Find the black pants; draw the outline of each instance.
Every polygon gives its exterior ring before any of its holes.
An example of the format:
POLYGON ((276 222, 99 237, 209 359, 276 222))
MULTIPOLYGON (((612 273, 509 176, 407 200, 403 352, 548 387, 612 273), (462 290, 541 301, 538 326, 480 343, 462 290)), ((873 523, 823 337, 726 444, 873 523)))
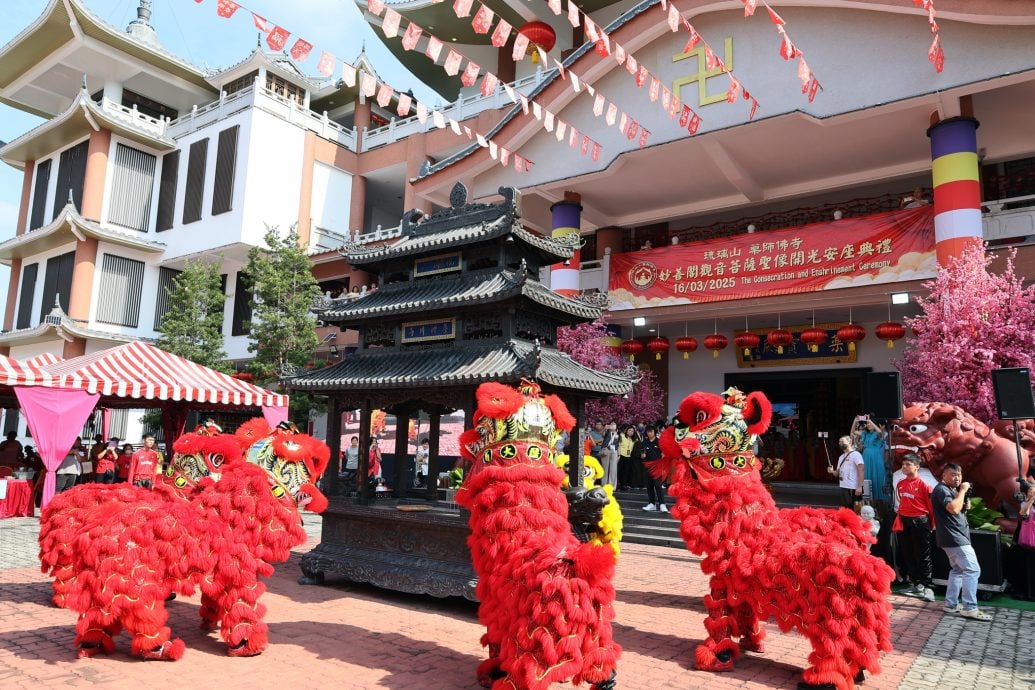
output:
POLYGON ((922 584, 926 587, 930 587, 932 579, 931 528, 927 516, 921 517, 900 517, 904 530, 898 533, 906 570, 911 581, 915 584, 922 584))
POLYGON ((661 480, 655 478, 648 473, 646 480, 647 484, 646 488, 647 492, 648 502, 657 505, 659 508, 664 502, 665 495, 661 480))
POLYGON ((138 479, 134 481, 134 486, 147 489, 152 489, 152 481, 147 479, 138 479))
POLYGON ((620 456, 618 462, 618 480, 619 488, 629 487, 632 486, 633 466, 633 459, 629 456, 620 456))
POLYGON ((104 484, 115 484, 117 480, 115 470, 109 470, 105 472, 97 475, 97 483, 104 484))
POLYGON ((854 489, 840 488, 840 492, 841 506, 851 509, 854 509, 854 504, 856 500, 861 500, 861 496, 857 497, 854 489))

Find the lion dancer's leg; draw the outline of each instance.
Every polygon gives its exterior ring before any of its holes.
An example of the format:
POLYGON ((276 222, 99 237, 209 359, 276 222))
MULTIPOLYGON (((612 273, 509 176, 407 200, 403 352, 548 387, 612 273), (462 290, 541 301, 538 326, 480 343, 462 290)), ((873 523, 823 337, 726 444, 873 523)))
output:
POLYGON ((111 653, 115 648, 114 638, 121 632, 121 624, 117 621, 112 621, 110 616, 106 616, 100 608, 95 605, 79 616, 76 627, 77 634, 74 643, 78 648, 78 658, 88 658, 100 653, 111 653))
POLYGON ((739 654, 739 647, 731 638, 737 631, 737 623, 727 597, 727 586, 724 579, 718 576, 713 576, 710 581, 711 593, 703 599, 709 614, 703 623, 709 634, 709 638, 696 647, 695 654, 695 667, 700 670, 719 672, 732 670, 734 660, 739 654))
POLYGON ((172 639, 170 628, 165 625, 168 619, 168 614, 164 605, 164 596, 159 597, 154 587, 150 592, 140 598, 136 606, 124 612, 122 622, 128 632, 132 634, 131 653, 146 660, 159 660, 176 661, 184 655, 185 643, 179 638, 172 639))
MULTIPOLYGON (((228 655, 236 657, 245 657, 259 655, 268 645, 268 627, 263 620, 266 610, 258 600, 265 590, 264 585, 251 575, 243 584, 230 586, 226 591, 218 595, 210 591, 222 614, 220 635, 228 646, 228 655)), ((245 572, 235 573, 237 578, 245 577, 245 572)))
POLYGON ((854 680, 855 674, 844 654, 845 640, 835 640, 833 636, 815 630, 809 637, 813 650, 808 659, 810 666, 803 673, 799 689, 814 688, 828 688, 833 687, 839 690, 851 690, 855 687, 854 680))
MULTIPOLYGON (((741 651, 763 653, 765 648, 764 642, 765 630, 758 618, 753 607, 745 603, 737 603, 734 607, 734 614, 736 622, 737 631, 740 635, 739 647, 741 651)), ((735 593, 731 593, 730 599, 735 599, 735 593)))
POLYGON ((221 610, 218 600, 203 590, 201 596, 199 611, 201 619, 201 629, 208 631, 216 630, 219 626, 219 622, 221 617, 221 610))
POLYGON ((61 561, 55 565, 51 574, 54 578, 52 585, 53 594, 52 601, 57 608, 68 608, 68 597, 76 578, 74 570, 70 562, 61 561))
POLYGON ((476 672, 480 687, 490 688, 496 680, 500 679, 505 675, 500 667, 500 643, 489 641, 489 634, 481 636, 481 644, 488 647, 489 657, 478 665, 476 672))

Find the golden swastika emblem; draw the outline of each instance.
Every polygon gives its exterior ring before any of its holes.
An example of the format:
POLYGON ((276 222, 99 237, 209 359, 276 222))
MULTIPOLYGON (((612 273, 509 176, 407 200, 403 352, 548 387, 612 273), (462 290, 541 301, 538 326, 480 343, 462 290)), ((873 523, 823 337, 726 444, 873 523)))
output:
MULTIPOLYGON (((696 57, 697 71, 689 76, 677 79, 673 83, 673 93, 675 97, 682 100, 681 93, 682 87, 696 82, 698 94, 697 105, 702 106, 712 104, 726 100, 726 90, 709 96, 706 83, 709 79, 724 74, 719 66, 707 70, 707 63, 704 45, 702 44, 686 53, 680 53, 672 56, 672 62, 678 62, 696 57)), ((733 45, 733 37, 725 37, 724 42, 724 53, 722 60, 728 70, 734 70, 733 45)))

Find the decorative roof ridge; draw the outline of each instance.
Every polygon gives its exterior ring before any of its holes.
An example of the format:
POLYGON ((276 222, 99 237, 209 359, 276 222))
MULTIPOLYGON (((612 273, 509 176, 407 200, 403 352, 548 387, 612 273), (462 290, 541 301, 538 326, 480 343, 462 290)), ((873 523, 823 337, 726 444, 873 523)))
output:
POLYGON ((532 345, 535 361, 540 362, 544 353, 554 355, 566 360, 576 367, 602 377, 608 378, 617 383, 627 383, 631 385, 638 381, 641 375, 639 368, 634 364, 627 364, 621 369, 609 371, 595 369, 582 364, 555 346, 549 345, 544 347, 537 338, 535 341, 528 341, 518 338, 511 338, 507 342, 512 349, 516 357, 523 360, 529 359, 533 353, 523 354, 516 349, 525 343, 532 345))
POLYGON ((55 297, 55 304, 51 310, 38 325, 32 327, 12 330, 0 333, 0 342, 15 343, 24 340, 44 335, 49 331, 53 330, 60 339, 70 342, 74 337, 93 338, 115 342, 129 343, 142 340, 153 343, 156 339, 97 330, 84 327, 81 322, 73 319, 66 314, 55 297))
MULTIPOLYGON (((432 164, 421 168, 416 177, 411 178, 411 183, 430 177, 483 149, 480 144, 472 143, 459 151, 432 164)), ((617 30, 662 0, 643 0, 620 15, 603 29, 609 36, 617 30)), ((489 141, 523 110, 520 103, 514 103, 510 111, 503 116, 483 137, 489 141)), ((526 96, 530 102, 553 83, 560 73, 555 66, 544 73, 543 80, 526 96)), ((566 68, 594 49, 595 45, 592 41, 586 41, 560 63, 566 68)))

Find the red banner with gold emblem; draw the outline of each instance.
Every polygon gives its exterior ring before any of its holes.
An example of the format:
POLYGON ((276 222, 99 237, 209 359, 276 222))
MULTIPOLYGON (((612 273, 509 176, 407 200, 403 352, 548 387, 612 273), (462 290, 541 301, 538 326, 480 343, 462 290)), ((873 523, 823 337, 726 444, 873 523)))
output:
POLYGON ((916 208, 804 226, 611 255, 609 283, 610 309, 615 310, 749 298, 925 279, 936 276, 933 212, 930 205, 916 208))

